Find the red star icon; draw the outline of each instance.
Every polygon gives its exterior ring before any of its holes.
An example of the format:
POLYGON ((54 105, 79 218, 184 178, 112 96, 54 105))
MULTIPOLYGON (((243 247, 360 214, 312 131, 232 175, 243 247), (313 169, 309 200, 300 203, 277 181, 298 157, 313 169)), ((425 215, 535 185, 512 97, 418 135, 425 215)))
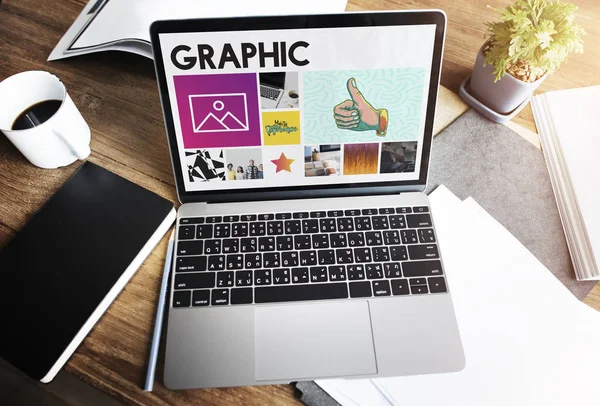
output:
POLYGON ((292 159, 288 159, 283 152, 277 160, 272 160, 270 161, 276 165, 276 173, 277 173, 283 170, 287 171, 291 173, 291 169, 290 165, 296 160, 292 159))

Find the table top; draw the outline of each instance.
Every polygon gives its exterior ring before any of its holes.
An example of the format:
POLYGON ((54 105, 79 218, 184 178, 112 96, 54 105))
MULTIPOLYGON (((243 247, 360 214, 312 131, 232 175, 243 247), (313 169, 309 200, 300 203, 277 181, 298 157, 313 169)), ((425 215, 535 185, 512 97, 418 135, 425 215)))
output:
MULTIPOLYGON (((153 65, 148 59, 124 53, 100 53, 50 63, 45 61, 52 49, 85 5, 86 0, 5 0, 0 6, 0 80, 24 70, 47 70, 60 77, 92 130, 91 153, 89 160, 178 204, 153 65)), ((182 404, 238 404, 253 405, 276 404, 299 404, 290 385, 179 391, 168 391, 158 379, 153 393, 142 392, 146 370, 157 299, 167 243, 165 236, 66 365, 66 370, 125 403, 149 405, 182 404)), ((470 72, 485 29, 483 22, 495 18, 487 4, 497 7, 508 4, 506 0, 456 0, 452 2, 421 0, 350 0, 347 10, 411 9, 443 7, 448 16, 448 28, 442 77, 442 87, 436 120, 436 132, 446 126, 467 109, 456 95, 460 83, 470 72)), ((4 245, 63 183, 74 173, 81 163, 54 170, 42 170, 31 165, 5 137, 0 136, 0 247, 4 245)), ((571 57, 567 64, 543 83, 539 91, 594 85, 598 83, 597 74, 600 70, 600 47, 591 45, 600 43, 600 5, 595 0, 582 0, 577 2, 581 9, 578 19, 587 31, 585 54, 571 57)), ((535 143, 535 125, 528 107, 510 125, 535 143)), ((600 283, 586 298, 586 302, 600 311, 600 283)), ((162 355, 156 376, 162 376, 162 355)))

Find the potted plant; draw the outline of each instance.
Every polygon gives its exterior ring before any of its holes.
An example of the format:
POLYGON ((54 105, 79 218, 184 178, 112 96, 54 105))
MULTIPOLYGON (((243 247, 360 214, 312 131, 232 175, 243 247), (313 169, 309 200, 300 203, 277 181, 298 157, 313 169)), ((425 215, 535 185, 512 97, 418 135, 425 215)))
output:
POLYGON ((577 6, 556 0, 517 0, 515 3, 502 9, 494 9, 500 13, 500 21, 487 24, 486 41, 479 51, 470 81, 469 92, 480 102, 497 113, 505 115, 511 112, 526 101, 545 78, 557 69, 570 53, 583 53, 583 43, 581 37, 584 33, 583 29, 573 21, 577 6))

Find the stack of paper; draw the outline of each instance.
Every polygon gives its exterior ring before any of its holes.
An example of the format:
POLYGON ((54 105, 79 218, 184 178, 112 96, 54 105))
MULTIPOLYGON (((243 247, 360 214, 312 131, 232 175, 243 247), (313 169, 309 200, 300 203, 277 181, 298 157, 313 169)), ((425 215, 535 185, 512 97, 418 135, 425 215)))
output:
POLYGON ((516 239, 471 198, 462 202, 442 185, 431 194, 432 210, 465 351, 466 368, 458 373, 365 380, 330 380, 316 382, 343 405, 488 405, 545 405, 590 404, 597 400, 597 370, 600 363, 600 352, 596 351, 592 343, 600 342, 600 314, 579 301, 516 239))
POLYGON ((600 195, 598 191, 600 187, 600 118, 599 110, 600 100, 600 86, 550 92, 532 98, 532 106, 544 153, 574 267, 578 280, 600 279, 600 195))

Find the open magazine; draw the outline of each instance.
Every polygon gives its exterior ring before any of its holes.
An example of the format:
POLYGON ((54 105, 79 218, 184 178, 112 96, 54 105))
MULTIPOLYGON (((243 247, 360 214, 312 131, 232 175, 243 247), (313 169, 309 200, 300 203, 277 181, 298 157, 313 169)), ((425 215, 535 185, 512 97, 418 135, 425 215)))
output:
POLYGON ((149 34, 149 27, 155 20, 268 15, 313 14, 343 12, 346 6, 346 0, 262 0, 258 1, 238 0, 90 0, 78 17, 53 50, 48 59, 50 61, 102 51, 124 51, 152 58, 152 53, 149 34))

